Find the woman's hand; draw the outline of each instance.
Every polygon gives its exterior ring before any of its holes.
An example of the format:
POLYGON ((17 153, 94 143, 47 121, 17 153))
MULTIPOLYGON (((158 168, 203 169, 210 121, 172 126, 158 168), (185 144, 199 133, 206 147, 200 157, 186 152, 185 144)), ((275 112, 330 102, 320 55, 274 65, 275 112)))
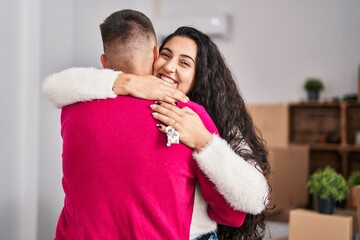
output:
POLYGON ((173 126, 180 136, 180 141, 191 148, 193 148, 198 152, 208 144, 212 137, 212 135, 206 128, 198 115, 191 109, 187 107, 180 109, 179 107, 163 102, 158 101, 154 104, 150 105, 150 107, 154 112, 152 113, 154 118, 164 123, 157 125, 161 132, 165 133, 166 126, 173 126))
POLYGON ((151 75, 145 76, 138 76, 131 74, 120 74, 114 83, 113 88, 113 92, 117 95, 129 95, 140 98, 144 99, 153 100, 159 100, 173 104, 177 104, 177 101, 187 102, 189 99, 184 93, 172 86, 172 84, 166 82, 156 77, 151 75))

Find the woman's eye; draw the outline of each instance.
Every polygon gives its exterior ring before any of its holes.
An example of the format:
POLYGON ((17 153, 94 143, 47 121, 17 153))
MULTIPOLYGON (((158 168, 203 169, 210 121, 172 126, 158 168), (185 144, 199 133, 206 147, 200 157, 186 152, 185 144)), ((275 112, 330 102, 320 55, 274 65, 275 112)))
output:
POLYGON ((169 58, 171 57, 170 54, 166 53, 161 53, 160 55, 164 58, 168 59, 169 58))
POLYGON ((190 67, 190 64, 189 63, 185 61, 181 61, 180 64, 185 66, 190 67))

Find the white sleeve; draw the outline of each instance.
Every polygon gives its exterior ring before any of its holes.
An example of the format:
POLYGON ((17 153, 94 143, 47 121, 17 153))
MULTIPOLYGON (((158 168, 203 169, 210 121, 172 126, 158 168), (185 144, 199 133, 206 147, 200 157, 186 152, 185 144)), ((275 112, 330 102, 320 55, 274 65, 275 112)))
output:
POLYGON ((74 67, 51 75, 46 78, 43 87, 43 91, 50 101, 54 103, 55 106, 60 108, 70 104, 82 101, 87 101, 95 99, 115 98, 117 95, 113 93, 112 88, 114 82, 121 72, 119 72, 108 69, 84 68, 74 67))
POLYGON ((200 168, 209 178, 215 185, 219 191, 234 209, 253 214, 259 214, 266 208, 268 193, 269 191, 267 181, 262 172, 253 165, 245 160, 234 152, 225 140, 213 134, 213 137, 209 144, 199 153, 195 152, 193 154, 196 161, 200 168))

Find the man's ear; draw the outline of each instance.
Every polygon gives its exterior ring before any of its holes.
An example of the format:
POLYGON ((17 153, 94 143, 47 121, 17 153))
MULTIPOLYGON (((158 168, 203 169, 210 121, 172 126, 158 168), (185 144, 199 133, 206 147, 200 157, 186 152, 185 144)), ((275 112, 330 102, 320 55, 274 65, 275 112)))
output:
POLYGON ((156 44, 153 48, 153 60, 152 69, 152 73, 154 73, 154 64, 157 59, 158 59, 159 55, 159 46, 157 45, 156 44))
POLYGON ((110 68, 107 58, 105 54, 102 54, 100 58, 103 68, 107 69, 110 68))
POLYGON ((158 59, 159 55, 159 46, 157 45, 155 45, 153 49, 154 62, 158 59))

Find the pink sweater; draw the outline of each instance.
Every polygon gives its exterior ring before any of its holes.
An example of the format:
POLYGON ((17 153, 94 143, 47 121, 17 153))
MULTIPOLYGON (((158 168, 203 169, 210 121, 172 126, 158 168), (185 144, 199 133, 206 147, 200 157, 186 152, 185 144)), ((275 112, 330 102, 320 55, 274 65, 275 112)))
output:
MULTIPOLYGON (((153 101, 142 100, 129 97, 117 97, 119 98, 74 104, 63 108, 61 117, 63 144, 63 186, 65 194, 65 203, 57 225, 55 240, 70 239, 138 239, 189 239, 189 232, 193 207, 195 184, 197 180, 202 190, 204 199, 209 204, 208 211, 210 218, 219 223, 232 226, 240 226, 244 221, 245 213, 233 210, 220 194, 216 191, 214 186, 199 169, 196 163, 192 158, 192 150, 182 144, 166 147, 166 136, 156 128, 156 121, 152 118, 149 106, 153 101)), ((217 131, 210 118, 202 107, 193 103, 189 103, 189 107, 198 113, 207 128, 212 132, 217 131)))

